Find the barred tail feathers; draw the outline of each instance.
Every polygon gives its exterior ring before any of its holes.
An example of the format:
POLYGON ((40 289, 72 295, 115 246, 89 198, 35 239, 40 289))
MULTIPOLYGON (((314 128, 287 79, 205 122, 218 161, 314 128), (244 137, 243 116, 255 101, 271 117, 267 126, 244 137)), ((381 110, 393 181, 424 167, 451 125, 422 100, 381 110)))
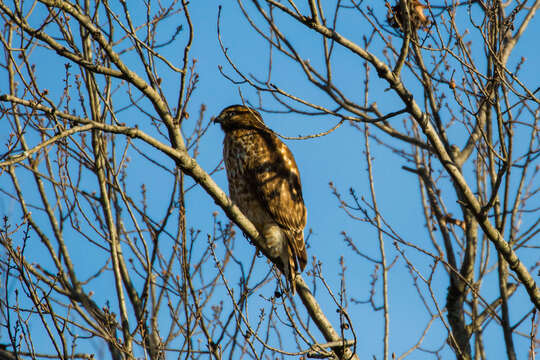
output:
POLYGON ((284 246, 280 255, 280 259, 282 264, 282 271, 287 283, 288 287, 292 292, 293 296, 296 291, 295 281, 296 277, 296 263, 294 259, 294 255, 290 245, 287 244, 287 246, 284 246))
POLYGON ((303 232, 294 232, 287 231, 286 234, 287 242, 287 246, 282 249, 281 258, 284 269, 286 279, 293 294, 295 294, 296 290, 295 281, 297 272, 303 271, 307 263, 307 255, 304 241, 303 232))

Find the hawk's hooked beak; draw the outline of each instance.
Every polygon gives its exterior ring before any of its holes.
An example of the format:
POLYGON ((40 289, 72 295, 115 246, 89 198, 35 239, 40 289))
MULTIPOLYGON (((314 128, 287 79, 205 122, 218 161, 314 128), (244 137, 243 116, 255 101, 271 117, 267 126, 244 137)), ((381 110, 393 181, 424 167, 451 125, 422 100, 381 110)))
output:
POLYGON ((223 121, 223 118, 220 116, 216 116, 218 117, 215 117, 213 121, 215 125, 216 124, 220 124, 221 125, 223 121))

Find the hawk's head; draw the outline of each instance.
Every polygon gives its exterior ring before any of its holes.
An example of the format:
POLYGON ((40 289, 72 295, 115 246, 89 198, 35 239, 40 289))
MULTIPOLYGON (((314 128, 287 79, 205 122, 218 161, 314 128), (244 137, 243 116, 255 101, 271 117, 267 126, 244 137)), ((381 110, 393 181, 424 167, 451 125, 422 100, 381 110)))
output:
POLYGON ((256 129, 266 129, 261 116, 256 110, 242 105, 232 105, 222 110, 218 117, 214 121, 215 123, 219 123, 225 132, 237 129, 247 129, 251 128, 256 129))

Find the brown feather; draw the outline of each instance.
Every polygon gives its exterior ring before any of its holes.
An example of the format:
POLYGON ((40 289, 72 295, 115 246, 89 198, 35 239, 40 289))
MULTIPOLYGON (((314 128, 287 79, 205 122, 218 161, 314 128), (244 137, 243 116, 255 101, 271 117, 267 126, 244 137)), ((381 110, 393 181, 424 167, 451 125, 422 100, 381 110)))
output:
POLYGON ((225 133, 224 148, 224 157, 227 173, 231 198, 267 239, 269 244, 276 239, 285 239, 286 242, 278 260, 293 292, 296 271, 302 271, 308 263, 303 234, 307 216, 302 194, 300 177, 297 165, 291 152, 285 144, 265 126, 260 115, 254 110, 239 105, 225 108, 215 121, 220 122, 225 133), (274 234, 277 227, 282 234, 274 234))

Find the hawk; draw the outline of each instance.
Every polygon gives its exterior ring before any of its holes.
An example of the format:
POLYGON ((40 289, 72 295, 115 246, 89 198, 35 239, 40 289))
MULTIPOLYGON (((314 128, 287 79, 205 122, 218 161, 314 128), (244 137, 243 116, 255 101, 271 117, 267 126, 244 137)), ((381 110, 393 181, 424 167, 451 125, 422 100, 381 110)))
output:
POLYGON ((260 114, 254 109, 241 105, 233 105, 223 109, 214 121, 220 124, 225 134, 223 154, 228 180, 230 197, 253 224, 264 238, 268 253, 284 274, 294 295, 296 272, 304 269, 307 262, 307 255, 303 235, 307 214, 303 199, 299 172, 294 157, 289 149, 264 123, 260 114))
MULTIPOLYGON (((403 1, 407 1, 407 5, 409 6, 410 24, 413 31, 417 29, 422 29, 427 30, 427 28, 431 23, 431 22, 424 13, 424 9, 428 7, 417 0, 400 0, 403 1)), ((387 16, 387 20, 391 26, 402 31, 403 31, 403 25, 405 22, 404 14, 402 14, 400 2, 399 0, 395 6, 391 7, 387 1, 386 5, 388 9, 387 16)))

